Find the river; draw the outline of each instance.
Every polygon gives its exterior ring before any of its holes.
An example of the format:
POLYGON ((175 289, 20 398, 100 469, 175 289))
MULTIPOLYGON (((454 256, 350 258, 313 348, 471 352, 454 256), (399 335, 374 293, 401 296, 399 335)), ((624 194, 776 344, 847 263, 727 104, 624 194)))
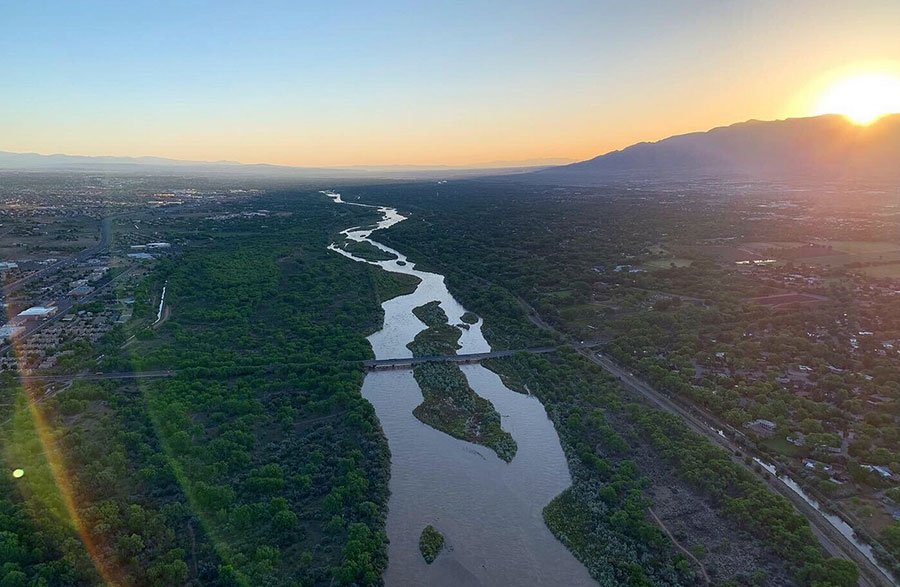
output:
MULTIPOLYGON (((596 585, 586 570, 546 527, 541 514, 545 505, 572 483, 567 464, 555 429, 539 399, 507 389, 496 374, 475 363, 461 367, 473 391, 492 402, 501 417, 502 428, 510 433, 519 445, 515 458, 507 464, 488 448, 457 439, 422 423, 411 414, 423 397, 410 369, 368 372, 361 392, 373 405, 388 441, 392 457, 387 525, 389 563, 384 577, 387 586, 427 586, 444 587, 509 585, 552 586, 596 585), (417 546, 422 529, 430 523, 445 536, 445 549, 431 565, 426 564, 417 546)), ((411 357, 407 344, 426 326, 412 314, 413 308, 438 299, 452 326, 460 323, 465 309, 449 294, 442 275, 417 270, 405 255, 370 238, 374 231, 385 229, 406 219, 391 207, 375 207, 383 218, 372 228, 353 227, 342 232, 347 240, 369 243, 396 258, 386 261, 365 261, 333 244, 328 248, 355 261, 376 264, 386 271, 414 275, 422 280, 414 293, 383 302, 384 327, 368 338, 377 359, 411 357)), ((491 350, 481 331, 481 318, 461 335, 459 353, 487 352, 491 350)), ((366 206, 343 201, 339 193, 322 192, 338 204, 366 206)))

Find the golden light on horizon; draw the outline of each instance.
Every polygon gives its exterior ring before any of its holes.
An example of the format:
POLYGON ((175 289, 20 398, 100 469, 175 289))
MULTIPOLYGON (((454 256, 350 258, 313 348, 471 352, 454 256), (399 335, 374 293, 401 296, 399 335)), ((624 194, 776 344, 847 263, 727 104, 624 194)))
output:
POLYGON ((860 125, 867 125, 888 114, 900 113, 900 75, 885 73, 869 73, 854 75, 838 80, 824 90, 819 98, 815 114, 839 114, 860 125))

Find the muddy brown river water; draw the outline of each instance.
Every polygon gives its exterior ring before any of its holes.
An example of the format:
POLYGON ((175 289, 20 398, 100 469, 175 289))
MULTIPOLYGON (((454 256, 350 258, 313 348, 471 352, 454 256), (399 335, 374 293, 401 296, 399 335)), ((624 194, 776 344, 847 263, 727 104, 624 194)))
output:
MULTIPOLYGON (((515 458, 507 464, 488 448, 457 439, 417 421, 411 412, 423 399, 411 369, 370 372, 365 379, 361 393, 373 404, 389 444, 392 460, 387 526, 389 563, 385 576, 387 586, 565 586, 596 585, 583 565, 549 532, 542 519, 542 508, 572 483, 557 433, 539 400, 507 389, 496 374, 475 363, 461 368, 474 392, 492 402, 501 417, 502 427, 514 437, 519 447, 515 458), (430 523, 444 534, 446 547, 433 564, 426 564, 417 547, 422 529, 430 523)), ((395 209, 379 206, 383 219, 373 228, 350 228, 343 233, 348 240, 368 242, 396 258, 372 263, 356 257, 334 244, 329 248, 358 262, 369 262, 391 272, 410 274, 422 279, 415 292, 384 302, 384 327, 368 338, 378 359, 411 357, 406 345, 426 326, 411 313, 414 308, 437 299, 452 325, 460 324, 465 309, 449 294, 442 275, 420 271, 403 254, 371 239, 372 233, 405 220, 395 209)), ((461 333, 459 353, 489 352, 490 346, 482 335, 480 321, 461 333)), ((359 205, 342 201, 339 193, 323 192, 338 204, 359 205)))

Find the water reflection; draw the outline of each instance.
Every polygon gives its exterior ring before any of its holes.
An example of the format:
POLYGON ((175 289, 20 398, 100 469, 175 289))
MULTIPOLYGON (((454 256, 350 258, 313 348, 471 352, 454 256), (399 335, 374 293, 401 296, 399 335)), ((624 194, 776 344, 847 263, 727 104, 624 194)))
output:
MULTIPOLYGON (((451 437, 420 422, 411 413, 423 398, 410 370, 381 371, 368 373, 361 392, 374 406, 393 453, 387 533, 390 540, 389 565, 384 579, 388 585, 446 586, 483 585, 577 586, 596 585, 585 569, 543 524, 542 509, 549 501, 572 483, 558 436, 539 400, 507 389, 496 374, 477 364, 461 367, 473 391, 492 402, 501 415, 502 427, 515 438, 519 450, 510 464, 503 462, 492 450, 451 437), (445 535, 446 548, 433 564, 427 566, 418 550, 418 538, 423 528, 430 523, 445 535)), ((374 228, 354 227, 343 232, 348 241, 367 242, 393 256, 394 260, 371 262, 387 271, 414 275, 422 280, 414 293, 384 302, 385 327, 368 338, 378 359, 412 356, 406 346, 425 326, 411 312, 415 307, 437 299, 452 325, 460 323, 465 309, 449 294, 442 275, 417 270, 403 254, 369 238, 374 231, 386 228, 406 219, 392 208, 377 207, 383 218, 374 228)), ((460 353, 488 352, 491 348, 482 335, 480 320, 462 333, 460 353)), ((367 262, 333 244, 328 248, 358 262, 367 262)), ((363 205, 343 202, 339 194, 324 192, 337 203, 363 205)))

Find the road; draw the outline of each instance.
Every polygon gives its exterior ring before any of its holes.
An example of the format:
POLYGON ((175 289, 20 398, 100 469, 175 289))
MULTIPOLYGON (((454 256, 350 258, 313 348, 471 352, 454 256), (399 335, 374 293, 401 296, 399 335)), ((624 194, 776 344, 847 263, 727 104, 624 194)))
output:
MULTIPOLYGON (((887 587, 896 585, 895 581, 876 566, 850 541, 839 532, 815 509, 775 476, 761 473, 745 463, 743 459, 734 456, 736 451, 748 452, 746 448, 717 433, 723 426, 710 417, 699 415, 695 409, 688 409, 676 403, 669 397, 646 384, 608 357, 587 350, 586 345, 580 345, 582 354, 618 378, 626 389, 642 397, 653 405, 682 419, 689 428, 730 452, 733 461, 759 477, 774 491, 788 499, 810 522, 811 529, 828 555, 851 560, 858 565, 860 571, 859 586, 864 587, 887 587)), ((535 309, 523 299, 516 296, 532 323, 565 338, 570 338, 541 319, 535 309)))
POLYGON ((82 262, 99 253, 107 249, 110 243, 111 235, 111 223, 114 216, 109 216, 102 219, 100 229, 101 237, 98 243, 84 250, 72 257, 67 258, 16 281, 3 286, 3 292, 7 298, 17 291, 30 284, 53 274, 76 263, 82 262))
POLYGON ((715 431, 723 427, 717 422, 709 420, 695 410, 683 407, 636 377, 626 369, 620 366, 608 357, 592 352, 582 351, 584 355, 619 379, 626 389, 642 397, 657 407, 667 412, 680 417, 693 431, 705 437, 728 451, 731 455, 732 461, 757 475, 772 489, 786 498, 802 513, 809 519, 813 531, 828 554, 853 561, 859 566, 860 574, 859 585, 863 587, 887 587, 895 585, 894 581, 869 561, 857 547, 839 532, 816 510, 775 476, 761 474, 735 455, 736 450, 745 453, 747 449, 715 431))
POLYGON ((530 349, 498 351, 457 355, 451 355, 416 357, 390 359, 368 360, 363 361, 364 367, 369 370, 378 370, 402 368, 409 368, 418 364, 433 362, 440 362, 471 363, 493 358, 507 357, 519 352, 544 353, 553 352, 556 347, 542 347, 530 349))
POLYGON ((86 373, 59 375, 28 375, 19 377, 19 380, 24 383, 31 382, 63 382, 87 380, 116 380, 131 379, 162 378, 175 376, 179 372, 172 370, 157 370, 153 371, 125 372, 95 373, 86 373))
POLYGON ((105 290, 109 286, 132 272, 134 268, 129 268, 116 276, 108 280, 97 285, 93 292, 76 300, 69 298, 63 298, 56 304, 57 312, 52 316, 44 320, 37 322, 33 322, 26 325, 26 330, 15 337, 13 342, 0 347, 0 357, 11 349, 15 344, 19 344, 30 336, 52 324, 58 321, 70 310, 77 304, 84 304, 89 302, 94 298, 105 290))
MULTIPOLYGON (((369 370, 401 368, 408 368, 421 363, 445 361, 464 363, 471 363, 493 358, 507 357, 522 352, 532 353, 536 354, 554 352, 559 347, 538 347, 530 348, 457 355, 354 361, 347 361, 348 364, 361 364, 369 370)), ((22 382, 63 382, 81 380, 103 380, 159 378, 178 376, 179 370, 150 370, 133 372, 104 372, 52 375, 25 375, 18 378, 22 382)), ((600 344, 594 342, 578 343, 577 348, 585 349, 600 344)))

